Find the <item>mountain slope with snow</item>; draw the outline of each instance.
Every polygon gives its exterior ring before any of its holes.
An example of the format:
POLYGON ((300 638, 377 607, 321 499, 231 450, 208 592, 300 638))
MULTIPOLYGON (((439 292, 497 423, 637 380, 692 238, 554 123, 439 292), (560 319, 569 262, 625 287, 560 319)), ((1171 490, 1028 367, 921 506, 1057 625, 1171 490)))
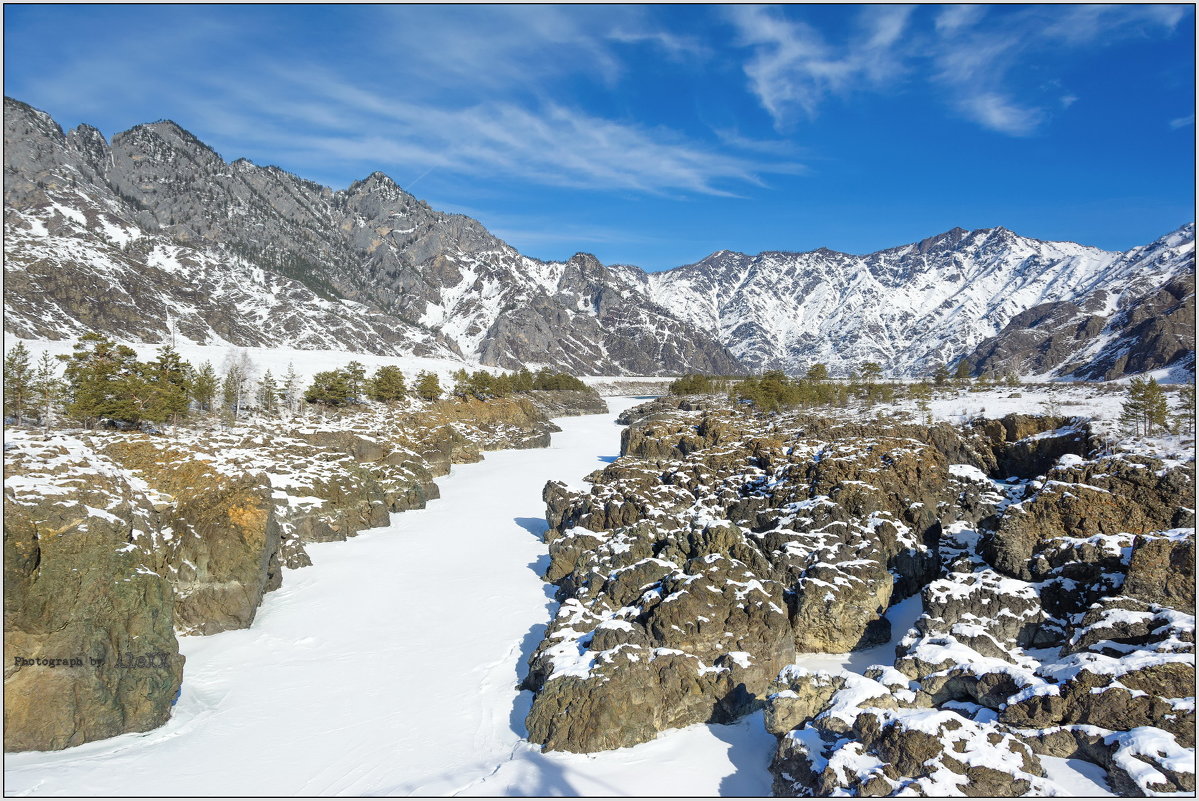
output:
MULTIPOLYGON (((846 373, 871 360, 898 374, 926 374, 938 363, 951 362, 984 346, 1024 312, 1047 304, 1080 303, 1104 320, 1120 311, 1130 312, 1136 298, 1194 274, 1194 228, 1189 224, 1151 245, 1122 254, 1065 242, 1046 242, 1020 236, 1002 227, 969 232, 959 228, 919 242, 858 257, 825 249, 804 253, 767 252, 754 256, 722 250, 697 263, 656 274, 622 273, 658 303, 694 325, 712 333, 749 366, 801 372, 814 362, 825 362, 834 373, 846 373)), ((1077 351, 1037 361, 1018 353, 986 363, 989 370, 1045 373, 1069 365, 1095 378, 1080 349, 1094 342, 1084 336, 1077 351)))
POLYGON ((386 356, 461 358, 504 367, 545 364, 579 374, 652 375, 700 372, 723 374, 777 368, 796 374, 821 361, 837 376, 877 361, 892 375, 927 375, 935 365, 968 357, 976 371, 1071 376, 1093 379, 1194 364, 1194 226, 1189 224, 1151 244, 1123 253, 1020 236, 1006 229, 954 230, 919 242, 860 256, 822 249, 805 253, 720 251, 694 264, 652 274, 631 266, 606 266, 583 252, 562 263, 526 258, 467 216, 438 213, 377 172, 339 192, 243 159, 230 163, 179 126, 167 120, 138 126, 108 140, 87 125, 65 133, 47 114, 12 99, 5 99, 5 224, 6 332, 27 339, 64 339, 92 329, 126 341, 165 342, 172 330, 198 344, 343 350, 386 356))
POLYGON ((27 338, 64 338, 92 328, 125 340, 164 341, 173 320, 183 335, 200 343, 338 348, 384 355, 460 356, 506 367, 546 364, 584 374, 640 374, 683 371, 740 372, 740 366, 719 343, 612 280, 595 258, 581 254, 564 263, 546 263, 525 257, 468 217, 437 213, 379 172, 336 192, 280 170, 240 160, 230 163, 169 120, 141 125, 106 140, 87 125, 66 133, 46 114, 12 99, 5 99, 6 307, 10 333, 27 338))

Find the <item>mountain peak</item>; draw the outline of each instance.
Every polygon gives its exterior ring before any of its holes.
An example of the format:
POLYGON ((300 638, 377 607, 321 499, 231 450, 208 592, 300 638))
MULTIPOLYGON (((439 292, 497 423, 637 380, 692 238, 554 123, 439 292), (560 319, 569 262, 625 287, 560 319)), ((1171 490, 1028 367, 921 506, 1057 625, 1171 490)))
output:
POLYGON ((955 227, 945 232, 916 242, 916 251, 922 254, 926 254, 935 250, 950 249, 957 247, 960 243, 970 232, 961 227, 955 227))
POLYGON ((217 152, 179 124, 169 119, 162 119, 155 122, 140 124, 114 136, 112 141, 114 145, 126 142, 144 140, 148 138, 156 139, 165 143, 177 150, 203 154, 211 158, 222 159, 217 152))

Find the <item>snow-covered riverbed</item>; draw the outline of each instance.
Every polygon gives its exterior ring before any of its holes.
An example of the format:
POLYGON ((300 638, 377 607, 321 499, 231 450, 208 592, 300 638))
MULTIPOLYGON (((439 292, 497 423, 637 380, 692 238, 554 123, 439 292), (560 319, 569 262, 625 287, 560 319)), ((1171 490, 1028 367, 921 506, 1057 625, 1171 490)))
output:
POLYGON ((757 716, 733 726, 698 726, 670 733, 639 747, 593 755, 545 754, 522 739, 531 694, 516 691, 528 652, 536 645, 555 604, 539 575, 545 566, 543 485, 551 477, 576 483, 619 453, 616 414, 640 401, 611 397, 611 414, 562 419, 550 449, 490 452, 482 463, 458 466, 439 482, 443 496, 426 509, 396 515, 391 526, 362 533, 348 542, 310 545, 314 566, 286 573, 283 588, 269 595, 251 629, 180 640, 187 659, 182 694, 170 723, 152 732, 117 737, 60 752, 7 754, 4 783, 7 794, 66 795, 186 795, 465 794, 498 795, 769 795, 767 765, 774 745, 757 716))

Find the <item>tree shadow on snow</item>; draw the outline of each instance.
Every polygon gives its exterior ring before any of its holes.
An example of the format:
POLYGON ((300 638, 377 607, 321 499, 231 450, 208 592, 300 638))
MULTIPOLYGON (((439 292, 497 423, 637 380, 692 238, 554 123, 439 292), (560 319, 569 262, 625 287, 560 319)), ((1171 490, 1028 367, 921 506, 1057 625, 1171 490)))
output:
POLYGON ((613 463, 620 457, 616 456, 599 456, 598 460, 605 463, 613 463))

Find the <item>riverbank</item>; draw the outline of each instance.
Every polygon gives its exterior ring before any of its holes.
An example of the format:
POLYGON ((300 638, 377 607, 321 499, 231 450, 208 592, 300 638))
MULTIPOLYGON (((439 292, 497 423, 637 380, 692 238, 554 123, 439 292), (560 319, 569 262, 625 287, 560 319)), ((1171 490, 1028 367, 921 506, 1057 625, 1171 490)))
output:
POLYGON ((765 794, 769 787, 761 723, 751 718, 733 726, 696 726, 635 748, 595 755, 544 754, 522 739, 531 694, 517 692, 527 655, 543 633, 555 605, 540 575, 547 563, 541 488, 550 477, 574 483, 617 457, 620 433, 614 418, 638 399, 609 398, 610 414, 556 420, 562 428, 546 449, 490 452, 482 462, 455 466, 440 484, 442 499, 393 517, 389 526, 363 531, 351 542, 310 544, 311 568, 287 572, 283 587, 267 595, 252 628, 180 640, 188 664, 182 691, 169 723, 151 732, 121 736, 62 751, 9 754, 6 759, 6 790, 18 795, 433 794, 765 794))

